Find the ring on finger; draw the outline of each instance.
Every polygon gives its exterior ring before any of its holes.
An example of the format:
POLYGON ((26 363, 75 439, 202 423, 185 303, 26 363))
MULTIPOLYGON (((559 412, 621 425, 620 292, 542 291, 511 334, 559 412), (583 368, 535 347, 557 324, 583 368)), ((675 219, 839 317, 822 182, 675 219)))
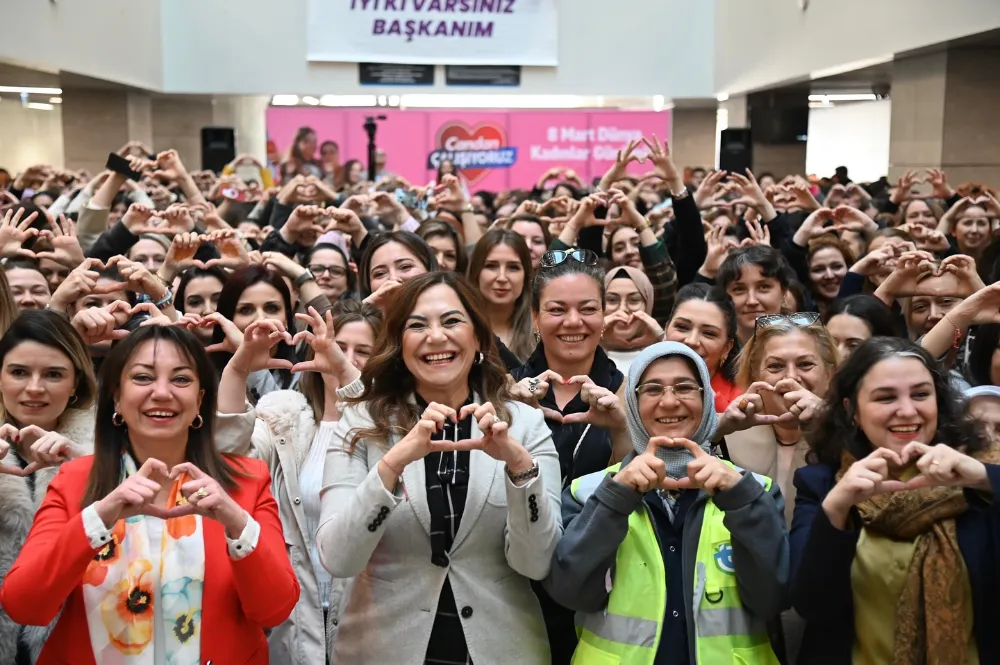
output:
POLYGON ((208 494, 207 490, 203 487, 197 491, 195 495, 198 499, 202 499, 207 498, 208 494))
POLYGON ((749 404, 748 400, 744 398, 739 401, 738 408, 742 411, 746 411, 746 410, 749 405, 749 404))

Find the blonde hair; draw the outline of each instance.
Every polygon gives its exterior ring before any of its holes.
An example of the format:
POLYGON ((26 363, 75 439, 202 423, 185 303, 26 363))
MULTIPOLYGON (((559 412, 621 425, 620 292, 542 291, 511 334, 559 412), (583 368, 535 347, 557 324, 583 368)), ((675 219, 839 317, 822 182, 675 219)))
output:
POLYGON ((744 389, 759 377, 759 370, 767 344, 771 339, 799 331, 812 337, 816 343, 818 354, 831 377, 838 366, 839 356, 836 343, 825 326, 818 322, 805 326, 796 324, 790 321, 781 321, 767 327, 758 329, 742 348, 737 359, 736 385, 744 389))

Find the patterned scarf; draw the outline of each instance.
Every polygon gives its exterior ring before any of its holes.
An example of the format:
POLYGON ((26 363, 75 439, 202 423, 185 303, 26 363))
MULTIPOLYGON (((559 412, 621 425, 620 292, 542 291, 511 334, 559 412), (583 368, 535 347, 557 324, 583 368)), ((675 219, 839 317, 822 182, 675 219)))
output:
MULTIPOLYGON (((155 665, 154 635, 162 641, 167 663, 171 665, 199 665, 201 661, 200 646, 200 629, 205 557, 202 518, 196 514, 168 520, 163 525, 163 535, 160 543, 150 543, 147 520, 153 518, 138 516, 119 521, 113 526, 113 540, 96 555, 85 573, 83 590, 92 648, 97 663, 119 663, 125 665, 155 665), (158 571, 150 559, 151 547, 159 547, 158 571), (160 606, 154 611, 155 602, 160 606)), ((185 501, 179 487, 189 479, 182 475, 172 485, 168 506, 182 505, 185 501)), ((123 479, 136 472, 136 464, 126 453, 123 457, 123 479)))
MULTIPOLYGON (((927 663, 961 664, 966 662, 968 628, 965 619, 965 605, 971 601, 965 594, 964 564, 957 540, 955 518, 968 509, 963 490, 958 487, 929 487, 875 496, 857 506, 864 528, 880 535, 900 541, 913 541, 915 546, 902 595, 898 600, 893 665, 923 665, 927 663)), ((856 460, 845 451, 837 480, 841 478, 856 460)), ((990 451, 973 456, 985 462, 995 463, 1000 460, 1000 452, 990 451)))

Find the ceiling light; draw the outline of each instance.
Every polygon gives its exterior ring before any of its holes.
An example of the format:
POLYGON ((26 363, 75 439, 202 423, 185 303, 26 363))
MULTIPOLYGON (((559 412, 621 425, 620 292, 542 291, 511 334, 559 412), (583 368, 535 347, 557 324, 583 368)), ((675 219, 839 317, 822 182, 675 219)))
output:
POLYGON ((37 110, 53 110, 54 108, 53 104, 46 103, 30 102, 24 105, 27 106, 25 107, 37 110))
POLYGON ((654 111, 659 112, 663 110, 665 102, 665 99, 663 95, 654 95, 652 104, 654 111))
POLYGON ((324 106, 333 107, 372 107, 377 105, 377 99, 375 95, 335 95, 330 94, 324 95, 320 98, 320 104, 324 106))
POLYGON ((812 109, 832 108, 835 104, 828 102, 812 101, 808 103, 808 107, 812 109))
POLYGON ((299 98, 297 95, 279 94, 272 97, 271 104, 277 106, 294 106, 299 104, 299 98))
POLYGON ((877 100, 876 95, 872 93, 851 93, 849 94, 811 94, 807 99, 811 102, 848 102, 871 101, 877 100))
POLYGON ((62 98, 60 97, 52 97, 49 99, 49 103, 56 104, 61 104, 62 102, 62 98))
POLYGON ((496 109, 552 109, 591 108, 600 106, 603 98, 599 98, 571 95, 554 95, 450 94, 411 94, 401 96, 400 106, 404 108, 473 108, 496 109))
POLYGON ((728 93, 719 93, 716 98, 718 102, 723 102, 728 101, 730 97, 728 93))
POLYGON ((305 96, 301 98, 302 103, 307 105, 314 106, 319 105, 320 101, 318 98, 311 96, 305 96))
POLYGON ((0 93, 36 94, 45 95, 62 95, 62 88, 32 87, 8 86, 0 86, 0 93))
POLYGON ((389 95, 388 100, 389 106, 398 107, 400 103, 400 96, 396 95, 389 95))

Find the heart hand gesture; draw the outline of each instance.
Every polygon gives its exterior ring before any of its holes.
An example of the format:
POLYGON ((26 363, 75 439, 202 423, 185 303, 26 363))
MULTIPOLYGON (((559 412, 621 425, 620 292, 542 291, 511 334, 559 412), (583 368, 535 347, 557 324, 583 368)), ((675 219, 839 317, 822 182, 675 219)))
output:
POLYGON ((786 412, 779 416, 766 414, 761 391, 773 392, 775 388, 766 382, 758 381, 751 384, 746 393, 734 399, 721 415, 717 432, 722 436, 745 430, 760 425, 770 425, 793 422, 797 420, 795 414, 786 412))
POLYGON ((165 519, 169 516, 166 508, 156 505, 156 501, 169 474, 167 466, 161 461, 150 457, 138 470, 135 474, 130 475, 116 488, 96 504, 97 512, 107 529, 112 528, 118 520, 140 515, 149 515, 165 519))
POLYGON ((34 258, 35 254, 31 251, 22 247, 31 237, 38 235, 38 230, 30 227, 39 214, 34 211, 22 220, 21 218, 25 211, 24 207, 9 208, 0 221, 0 258, 26 257, 34 258))
POLYGON ((526 377, 511 387, 512 398, 542 411, 544 418, 558 422, 563 422, 563 415, 558 411, 540 406, 539 401, 547 395, 551 382, 566 383, 558 373, 551 370, 546 370, 535 377, 526 377))
POLYGON ((984 463, 944 444, 939 444, 932 446, 919 442, 911 442, 903 450, 900 456, 903 460, 916 459, 916 467, 921 473, 906 484, 907 489, 938 486, 949 487, 966 487, 988 492, 992 490, 984 463))
POLYGON ((228 364, 236 371, 244 375, 260 370, 283 369, 292 369, 293 365, 290 361, 272 357, 272 350, 279 342, 284 341, 291 344, 293 339, 280 321, 272 319, 262 319, 253 322, 244 331, 239 345, 228 364))
POLYGON ((563 423, 587 423, 598 426, 614 429, 624 428, 626 424, 626 416, 624 408, 617 394, 605 388, 598 386, 587 375, 579 375, 571 378, 566 383, 581 385, 580 398, 590 408, 584 413, 574 413, 563 416, 563 423))
POLYGON ((225 490, 216 480, 188 461, 175 466, 169 473, 169 480, 184 479, 180 487, 180 494, 186 502, 176 507, 171 507, 167 512, 167 517, 180 517, 193 514, 219 522, 224 527, 227 538, 238 539, 247 524, 247 513, 225 490))
POLYGON ((308 324, 312 330, 304 330, 294 336, 292 343, 296 345, 302 340, 314 349, 314 359, 297 363, 291 369, 292 373, 308 371, 319 372, 336 380, 340 386, 346 386, 360 376, 360 372, 346 357, 334 337, 332 314, 327 312, 324 320, 315 308, 309 306, 307 314, 297 313, 296 318, 308 324))
POLYGON ((880 447, 864 458, 853 463, 848 470, 827 495, 822 505, 832 524, 842 529, 846 528, 847 516, 852 507, 877 495, 899 491, 907 489, 907 483, 891 478, 890 471, 902 469, 906 458, 889 449, 880 447))
POLYGON ((661 483, 660 488, 668 490, 693 489, 702 489, 711 494, 726 490, 737 484, 742 478, 740 472, 725 463, 719 458, 707 452, 695 442, 685 438, 652 437, 649 444, 659 447, 686 448, 695 458, 687 464, 687 477, 679 479, 665 478, 661 483))
POLYGON ((783 401, 788 413, 792 414, 799 423, 808 423, 816 414, 821 407, 823 402, 820 398, 793 379, 782 379, 775 384, 773 390, 776 395, 780 396, 783 401))

